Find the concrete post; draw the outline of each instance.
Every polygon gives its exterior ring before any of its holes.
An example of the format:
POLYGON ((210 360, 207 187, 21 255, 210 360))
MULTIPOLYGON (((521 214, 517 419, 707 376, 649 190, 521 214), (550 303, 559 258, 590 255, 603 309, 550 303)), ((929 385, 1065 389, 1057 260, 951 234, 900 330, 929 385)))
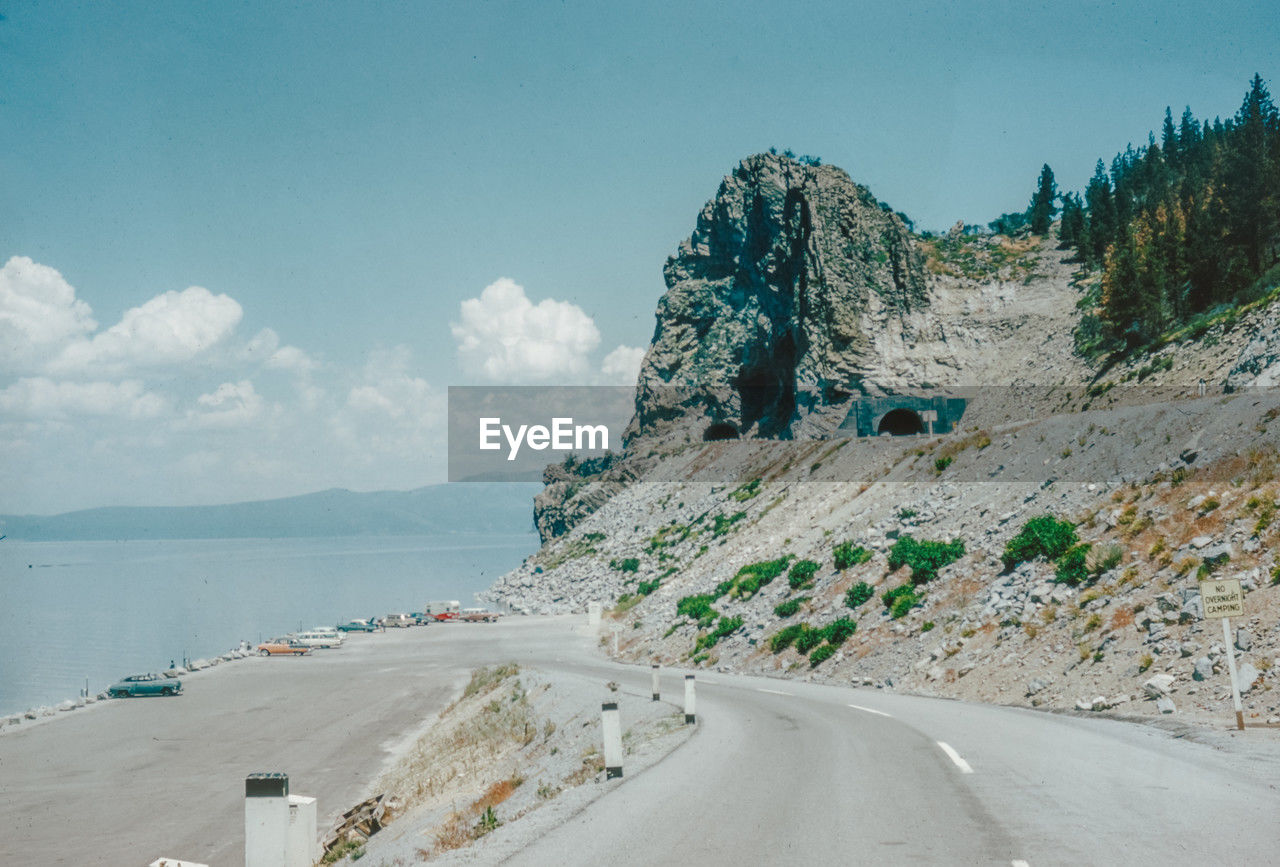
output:
POLYGON ((660 666, 656 662, 651 665, 652 671, 652 701, 660 701, 660 681, 659 676, 660 666))
POLYGON ((288 844, 289 814, 288 793, 288 775, 281 773, 254 773, 245 778, 245 867, 279 867, 285 863, 288 844))
POLYGON ((617 702, 607 702, 602 704, 602 732, 607 780, 623 776, 623 754, 621 734, 621 726, 617 702))
POLYGON ((588 606, 589 627, 594 628, 599 627, 602 615, 602 602, 590 602, 588 606))
POLYGON ((685 676, 685 724, 693 724, 696 722, 695 707, 695 676, 691 674, 685 676))
POLYGON ((312 867, 321 857, 317 836, 317 811, 315 798, 290 794, 287 799, 288 807, 287 845, 285 867, 312 867))

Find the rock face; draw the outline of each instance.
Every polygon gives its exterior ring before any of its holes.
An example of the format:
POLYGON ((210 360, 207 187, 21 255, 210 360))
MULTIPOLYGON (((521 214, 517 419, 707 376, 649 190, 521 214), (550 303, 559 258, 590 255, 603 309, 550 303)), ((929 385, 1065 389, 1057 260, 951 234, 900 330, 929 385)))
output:
POLYGON ((663 273, 668 290, 659 303, 655 335, 640 372, 636 414, 628 439, 680 428, 685 438, 788 437, 794 424, 813 410, 845 401, 851 395, 877 389, 867 376, 877 365, 876 338, 885 318, 901 317, 928 304, 923 260, 902 220, 838 167, 806 165, 784 156, 765 154, 743 159, 700 213, 693 234, 667 262, 663 273))

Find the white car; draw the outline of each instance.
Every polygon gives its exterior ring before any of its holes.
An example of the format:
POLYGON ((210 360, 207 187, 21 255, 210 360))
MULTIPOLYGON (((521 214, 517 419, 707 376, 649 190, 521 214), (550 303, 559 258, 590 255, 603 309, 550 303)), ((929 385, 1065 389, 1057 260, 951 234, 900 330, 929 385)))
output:
POLYGON ((318 648, 336 648, 342 645, 343 639, 336 631, 320 630, 314 630, 299 633, 292 637, 297 643, 305 647, 318 648))
POLYGON ((414 625, 414 619, 405 613, 388 614, 383 620, 383 625, 387 628, 398 627, 402 627, 406 628, 414 625))

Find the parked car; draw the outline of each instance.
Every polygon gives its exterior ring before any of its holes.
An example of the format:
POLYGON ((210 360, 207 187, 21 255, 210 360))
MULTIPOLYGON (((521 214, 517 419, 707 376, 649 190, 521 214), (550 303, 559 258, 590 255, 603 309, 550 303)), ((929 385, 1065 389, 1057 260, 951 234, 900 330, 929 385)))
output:
POLYGON ((435 622, 435 618, 432 616, 423 612, 412 612, 408 615, 413 621, 413 625, 426 625, 435 622))
POLYGON ((181 681, 175 678, 169 678, 156 674, 137 674, 126 677, 110 686, 107 691, 111 697, 122 697, 152 695, 176 695, 182 691, 181 681))
POLYGON ((463 622, 496 622, 499 616, 497 613, 481 608, 467 608, 463 609, 458 619, 463 622))
POLYGON ((355 619, 339 625, 336 627, 339 631, 346 632, 375 632, 379 629, 375 623, 362 619, 355 619))
POLYGON ((413 620, 408 614, 402 613, 387 614, 383 619, 383 625, 388 628, 397 627, 402 627, 406 628, 413 625, 413 620))
POLYGON ((336 648, 342 645, 343 639, 334 629, 317 631, 313 630, 299 633, 290 637, 294 643, 313 648, 336 648))
POLYGON ((272 639, 257 646, 258 653, 263 656, 284 655, 306 655, 311 653, 311 648, 286 638, 272 639))

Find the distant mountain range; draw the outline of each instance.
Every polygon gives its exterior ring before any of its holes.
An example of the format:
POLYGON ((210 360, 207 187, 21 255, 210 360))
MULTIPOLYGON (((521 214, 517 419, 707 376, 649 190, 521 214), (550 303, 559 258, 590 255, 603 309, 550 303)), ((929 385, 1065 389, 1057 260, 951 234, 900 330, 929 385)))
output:
POLYGON ((360 493, 338 488, 289 498, 221 505, 180 507, 103 507, 49 516, 0 515, 0 534, 16 540, 107 540, 140 539, 252 538, 383 535, 417 535, 466 532, 509 533, 532 532, 532 499, 542 485, 527 483, 466 483, 429 486, 413 490, 360 493))

